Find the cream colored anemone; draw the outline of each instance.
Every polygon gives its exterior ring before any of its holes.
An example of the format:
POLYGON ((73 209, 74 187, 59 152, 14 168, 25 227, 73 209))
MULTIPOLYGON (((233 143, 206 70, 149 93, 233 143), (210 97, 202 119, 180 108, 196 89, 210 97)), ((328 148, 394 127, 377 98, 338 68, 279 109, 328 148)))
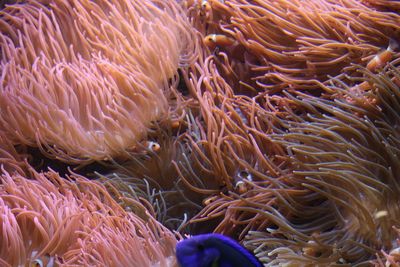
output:
POLYGON ((27 1, 23 5, 15 4, 0 11, 0 44, 1 48, 0 61, 0 125, 14 144, 25 144, 31 146, 39 146, 47 154, 72 163, 88 159, 100 160, 114 156, 132 148, 145 136, 152 121, 159 119, 168 113, 167 91, 172 89, 169 82, 175 78, 179 66, 184 66, 193 60, 196 48, 189 24, 175 1, 160 1, 156 0, 136 1, 121 0, 113 1, 70 1, 55 0, 51 1, 27 1))

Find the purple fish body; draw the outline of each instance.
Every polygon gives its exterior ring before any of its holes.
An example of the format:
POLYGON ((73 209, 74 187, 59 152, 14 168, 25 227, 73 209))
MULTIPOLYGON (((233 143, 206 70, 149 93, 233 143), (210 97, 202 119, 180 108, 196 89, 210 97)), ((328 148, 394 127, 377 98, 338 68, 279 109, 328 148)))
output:
POLYGON ((262 265, 257 259, 257 258, 244 248, 237 242, 230 238, 220 234, 204 234, 202 235, 197 235, 181 241, 177 244, 176 251, 178 262, 181 267, 261 267, 262 265))

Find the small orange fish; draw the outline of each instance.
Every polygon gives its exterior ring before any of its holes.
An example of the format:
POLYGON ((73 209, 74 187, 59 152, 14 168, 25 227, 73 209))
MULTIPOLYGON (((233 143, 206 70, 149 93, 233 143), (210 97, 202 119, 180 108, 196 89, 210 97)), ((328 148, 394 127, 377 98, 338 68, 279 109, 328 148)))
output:
POLYGON ((252 176, 248 171, 244 170, 243 170, 238 173, 237 174, 234 180, 235 180, 235 189, 239 194, 243 194, 247 192, 248 190, 246 183, 245 184, 244 180, 252 181, 252 176))
POLYGON ((222 47, 226 47, 234 45, 236 42, 236 40, 225 35, 221 34, 208 34, 204 39, 204 44, 210 48, 214 48, 217 46, 222 47))
POLYGON ((243 181, 240 181, 236 182, 235 186, 235 190, 240 194, 243 194, 247 192, 247 188, 245 183, 243 181))
POLYGON ((171 127, 174 129, 178 128, 181 124, 180 121, 172 121, 171 123, 171 127))
POLYGON ((371 71, 375 71, 377 69, 384 67, 393 57, 394 51, 398 49, 399 45, 394 39, 390 39, 389 42, 388 48, 385 50, 376 55, 367 65, 367 69, 371 71))
POLYGON ((149 150, 154 152, 158 152, 160 150, 160 146, 157 142, 149 141, 145 141, 144 144, 145 148, 149 150))
POLYGON ((47 254, 30 262, 30 266, 33 267, 41 267, 50 266, 54 266, 55 260, 54 256, 49 257, 51 256, 47 254))
POLYGON ((201 12, 204 14, 209 14, 207 13, 211 12, 211 6, 209 2, 210 1, 204 0, 201 3, 201 12))
POLYGON ((43 267, 44 265, 43 266, 43 261, 40 259, 36 259, 32 261, 31 266, 32 267, 43 267))

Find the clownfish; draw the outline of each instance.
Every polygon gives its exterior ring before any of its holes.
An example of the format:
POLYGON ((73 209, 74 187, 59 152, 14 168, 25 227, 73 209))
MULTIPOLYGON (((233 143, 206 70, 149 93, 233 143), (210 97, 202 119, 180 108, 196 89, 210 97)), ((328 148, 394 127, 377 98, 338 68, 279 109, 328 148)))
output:
MULTIPOLYGON (((202 0, 200 6, 200 15, 205 16, 209 16, 211 14, 212 10, 212 2, 213 4, 214 0, 202 0)), ((226 1, 222 0, 219 0, 217 1, 223 4, 226 1)))
POLYGON ((207 47, 211 48, 215 48, 216 46, 221 47, 228 47, 233 45, 236 44, 236 40, 225 35, 221 34, 208 34, 204 39, 204 43, 207 47))
POLYGON ((178 128, 181 124, 179 121, 172 121, 171 126, 173 129, 174 129, 178 128))
POLYGON ((36 259, 31 262, 31 267, 44 267, 43 261, 40 259, 36 259))
POLYGON ((211 12, 211 6, 209 2, 210 1, 204 0, 201 3, 201 11, 205 13, 203 14, 206 14, 210 12, 211 12))
POLYGON ((233 267, 262 267, 262 265, 256 257, 243 247, 236 241, 224 235, 211 233, 213 234, 208 234, 196 235, 179 242, 176 247, 176 254, 179 266, 182 267, 224 267, 228 266, 233 267))
POLYGON ((398 49, 399 48, 399 44, 393 39, 389 39, 389 44, 386 50, 383 51, 376 55, 373 59, 369 61, 366 67, 369 71, 374 71, 377 69, 384 67, 393 57, 394 51, 398 49))
POLYGON ((30 267, 51 267, 55 266, 55 259, 53 255, 52 257, 47 254, 48 255, 41 256, 43 257, 37 258, 35 259, 30 262, 30 267))
POLYGON ((145 141, 144 143, 144 147, 148 150, 153 152, 157 152, 159 151, 161 147, 159 146, 161 145, 156 142, 150 141, 145 141))
POLYGON ((134 144, 134 145, 127 149, 127 150, 128 153, 132 153, 139 156, 149 155, 149 153, 156 153, 160 151, 161 147, 159 143, 152 141, 142 141, 142 142, 134 144))
POLYGON ((238 172, 234 179, 235 181, 235 189, 239 194, 243 194, 247 192, 248 191, 246 183, 245 184, 244 180, 252 181, 252 175, 247 170, 243 170, 239 172, 238 172))

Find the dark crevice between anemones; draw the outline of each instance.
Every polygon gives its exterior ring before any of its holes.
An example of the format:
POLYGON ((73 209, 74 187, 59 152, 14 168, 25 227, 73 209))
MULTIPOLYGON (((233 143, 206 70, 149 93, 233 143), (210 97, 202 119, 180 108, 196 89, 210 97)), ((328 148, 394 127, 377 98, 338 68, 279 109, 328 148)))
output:
POLYGON ((67 175, 71 174, 71 171, 77 174, 82 175, 89 178, 95 178, 95 172, 100 173, 106 173, 111 169, 110 164, 103 162, 98 162, 94 161, 85 165, 75 165, 58 160, 58 159, 46 157, 39 148, 27 147, 25 153, 30 155, 29 160, 29 164, 38 172, 45 172, 49 170, 49 169, 56 170, 60 176, 64 177, 67 175))
POLYGON ((185 97, 190 95, 190 93, 185 81, 183 71, 184 70, 178 69, 178 73, 179 79, 177 87, 178 91, 185 97))

